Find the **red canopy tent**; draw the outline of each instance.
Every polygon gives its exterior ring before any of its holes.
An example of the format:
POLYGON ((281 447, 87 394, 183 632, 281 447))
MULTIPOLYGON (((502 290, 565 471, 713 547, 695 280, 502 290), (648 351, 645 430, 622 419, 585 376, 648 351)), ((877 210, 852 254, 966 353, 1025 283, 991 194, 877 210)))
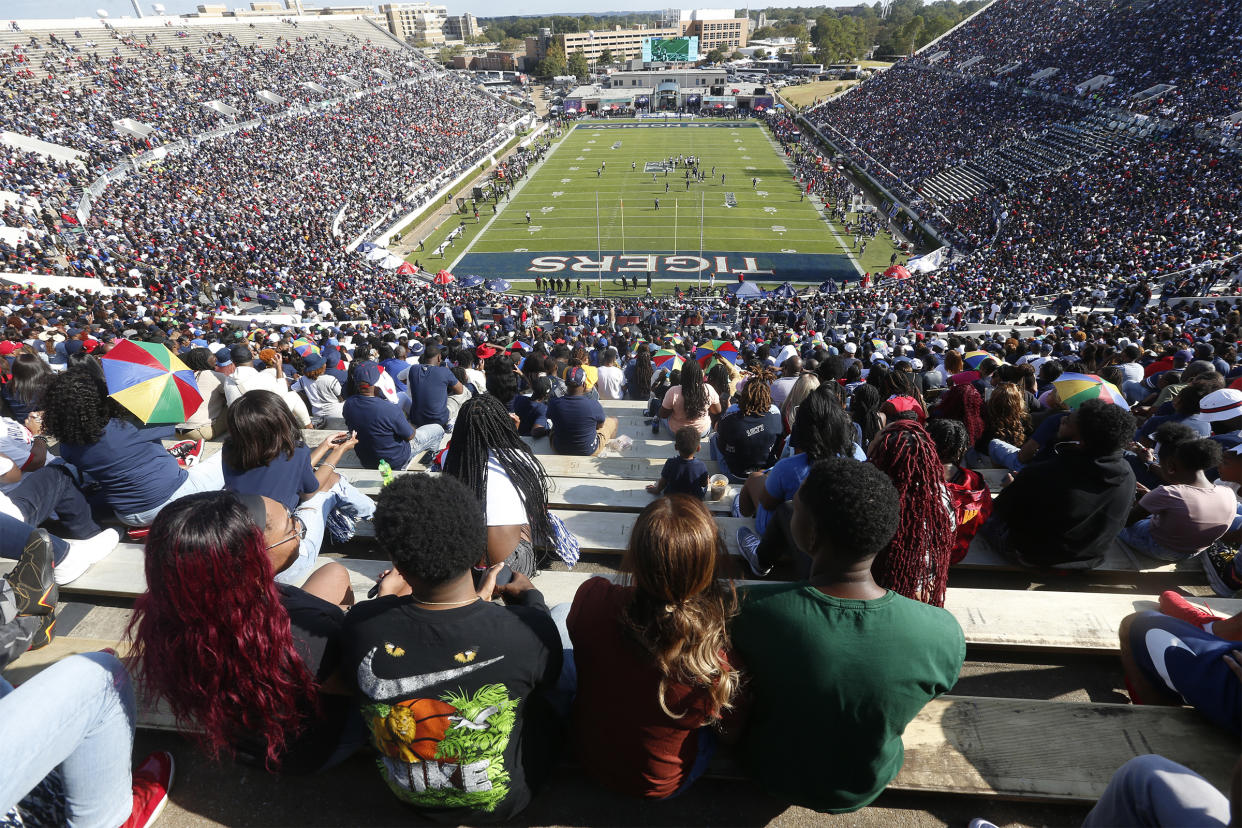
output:
POLYGON ((397 268, 396 273, 399 275, 415 275, 418 271, 408 262, 404 262, 397 268))
POLYGON ((899 279, 899 280, 909 278, 911 274, 904 266, 898 265, 893 265, 883 272, 886 278, 899 279))
POLYGON ((433 280, 436 285, 447 285, 454 281, 454 276, 446 270, 440 270, 435 276, 433 280))

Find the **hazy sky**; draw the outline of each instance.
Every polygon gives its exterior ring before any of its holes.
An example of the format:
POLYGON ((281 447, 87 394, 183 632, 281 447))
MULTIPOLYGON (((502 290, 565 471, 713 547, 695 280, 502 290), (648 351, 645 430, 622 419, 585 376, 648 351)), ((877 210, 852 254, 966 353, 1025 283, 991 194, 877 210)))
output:
MULTIPOLYGON (((132 4, 126 0, 3 0, 0 4, 0 15, 3 19, 90 16, 94 16, 96 9, 106 9, 112 17, 133 15, 132 4)), ((658 8, 649 1, 637 3, 626 3, 622 0, 530 0, 520 6, 526 14, 565 13, 569 14, 632 10, 643 11, 658 8)), ((479 16, 508 15, 513 13, 514 5, 510 0, 435 0, 448 6, 450 13, 468 11, 479 16)), ((194 11, 199 2, 223 2, 230 7, 249 8, 249 0, 163 0, 163 4, 170 13, 194 11)), ((779 6, 857 5, 858 0, 821 0, 817 2, 806 2, 799 0, 780 0, 779 6)), ((305 5, 331 5, 346 4, 350 0, 304 0, 305 5)), ((150 14, 153 0, 140 0, 144 14, 150 14)), ((699 7, 712 8, 726 7, 723 3, 703 2, 699 7)), ((755 3, 752 8, 761 8, 761 4, 755 3)))

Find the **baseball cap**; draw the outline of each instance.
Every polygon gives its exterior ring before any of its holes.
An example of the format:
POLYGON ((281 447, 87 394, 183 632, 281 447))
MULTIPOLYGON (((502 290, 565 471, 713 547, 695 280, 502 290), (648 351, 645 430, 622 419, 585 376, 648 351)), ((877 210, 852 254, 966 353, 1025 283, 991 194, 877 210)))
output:
POLYGON ((0 355, 7 356, 12 354, 22 347, 21 343, 6 340, 1 342, 0 343, 0 355))
POLYGON ((1228 388, 1211 392, 1202 398, 1200 402, 1200 417, 1207 422, 1217 422, 1242 417, 1242 391, 1228 388))
POLYGON ((585 372, 581 366, 574 366, 567 369, 565 379, 567 386, 572 387, 578 387, 585 385, 585 372))
POLYGON ((844 347, 845 352, 849 354, 855 354, 857 351, 857 347, 856 343, 851 342, 847 342, 844 347))
POLYGON ((376 363, 369 361, 365 361, 358 364, 355 368, 354 379, 358 384, 370 386, 374 386, 378 383, 381 374, 380 367, 376 363))
POLYGON ((305 358, 304 365, 306 372, 317 370, 322 367, 326 366, 326 361, 325 357, 318 353, 312 353, 305 358))
POLYGON ((425 351, 425 347, 422 341, 416 340, 409 343, 408 350, 409 354, 416 357, 421 356, 425 351))
POLYGON ((214 351, 217 367, 224 366, 232 365, 232 360, 229 347, 221 346, 214 351))
POLYGON ((478 357, 485 360, 497 354, 497 349, 488 344, 484 343, 477 347, 475 352, 478 357))
POLYGON ((1242 455, 1242 438, 1238 434, 1231 433, 1227 434, 1215 435, 1210 438, 1220 444, 1225 453, 1231 453, 1237 455, 1242 455))

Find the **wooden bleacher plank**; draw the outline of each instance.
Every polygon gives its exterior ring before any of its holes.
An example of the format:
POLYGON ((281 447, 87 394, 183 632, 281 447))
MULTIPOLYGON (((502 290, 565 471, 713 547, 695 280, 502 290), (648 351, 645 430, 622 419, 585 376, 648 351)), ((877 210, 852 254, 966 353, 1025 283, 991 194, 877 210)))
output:
MULTIPOLYGON (((653 482, 658 478, 666 458, 633 456, 611 457, 586 457, 562 455, 542 455, 538 458, 549 476, 564 477, 612 478, 653 482)), ((720 473, 720 468, 717 462, 700 457, 711 474, 720 473)))
MULTIPOLYGON (((666 439, 639 439, 634 439, 633 445, 624 451, 624 456, 629 457, 658 458, 662 460, 666 460, 676 455, 672 440, 666 439)), ((524 437, 522 439, 530 446, 534 454, 542 459, 546 456, 558 456, 547 437, 538 438, 524 437)), ((648 437, 652 436, 648 430, 648 437)))
MULTIPOLYGON (((1083 570, 1100 573, 1136 572, 1168 574, 1197 575, 1196 582, 1201 582, 1204 578, 1198 558, 1191 558, 1175 563, 1170 563, 1139 557, 1125 549, 1118 541, 1114 541, 1107 553, 1103 563, 1092 570, 1083 570)), ((963 569, 1005 570, 1012 571, 1030 571, 1009 561, 993 549, 981 534, 974 538, 965 558, 956 566, 963 569)))
POLYGON ((1092 802, 1099 799, 1115 771, 1129 759, 1153 752, 1182 764, 1203 775, 1220 790, 1227 792, 1231 770, 1238 757, 1238 742, 1211 725, 1191 709, 947 696, 931 701, 904 731, 905 764, 890 788, 908 791, 940 792, 1005 798, 1092 802))
MULTIPOLYGON (((645 490, 645 486, 655 478, 632 480, 627 479, 602 481, 597 477, 569 477, 549 476, 549 505, 554 508, 633 512, 640 511, 656 498, 645 490)), ((383 488, 379 471, 369 470, 342 469, 342 473, 361 491, 373 497, 383 488)), ((705 505, 714 513, 726 515, 731 511, 734 494, 740 487, 731 485, 732 491, 719 501, 705 501, 705 505)))
MULTIPOLYGON (((953 614, 963 629, 967 643, 972 646, 993 649, 1035 651, 1081 652, 1086 651, 1115 652, 1119 649, 1118 630, 1122 619, 1133 612, 1157 608, 1156 596, 1107 593, 1078 593, 949 587, 944 607, 953 614)), ((540 573, 537 585, 548 595, 558 596, 555 602, 549 597, 549 605, 571 599, 577 586, 590 575, 560 571, 540 573)), ((1191 600, 1226 615, 1242 612, 1242 599, 1192 598, 1191 600)), ((738 587, 766 583, 754 580, 736 581, 738 587)), ((603 575, 616 582, 623 575, 603 575)))

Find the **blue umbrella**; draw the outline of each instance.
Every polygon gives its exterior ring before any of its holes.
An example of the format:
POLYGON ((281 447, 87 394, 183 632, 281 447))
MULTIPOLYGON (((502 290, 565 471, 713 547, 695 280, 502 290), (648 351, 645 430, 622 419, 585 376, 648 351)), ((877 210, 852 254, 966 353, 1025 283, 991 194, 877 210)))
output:
POLYGON ((458 285, 463 288, 473 288, 483 284, 484 281, 482 277, 477 275, 468 275, 461 278, 458 285))
POLYGON ((495 278, 486 281, 485 285, 487 289, 496 292, 503 292, 508 291, 511 287, 510 282, 499 278, 495 278))
POLYGON ((377 245, 370 242, 364 242, 359 244, 356 250, 362 253, 366 253, 377 248, 377 245))
POLYGON ((836 280, 828 279, 819 286, 818 292, 822 294, 832 294, 837 293, 839 289, 836 280))

